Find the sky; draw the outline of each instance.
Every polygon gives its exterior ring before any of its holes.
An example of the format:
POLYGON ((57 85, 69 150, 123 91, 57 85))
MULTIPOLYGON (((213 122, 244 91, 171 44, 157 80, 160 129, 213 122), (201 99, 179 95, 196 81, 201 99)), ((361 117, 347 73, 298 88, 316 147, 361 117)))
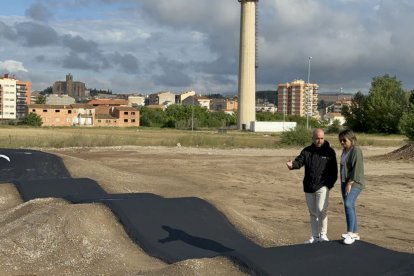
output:
MULTIPOLYGON (((192 89, 201 94, 237 94, 240 21, 240 3, 236 0, 13 0, 2 4, 0 11, 0 74, 12 73, 20 80, 33 82, 33 90, 42 90, 52 85, 56 81, 64 81, 67 74, 71 73, 75 81, 85 82, 88 89, 110 90, 114 93, 136 93, 147 94, 163 91, 178 93, 192 89)), ((373 78, 388 74, 400 80, 404 89, 414 90, 414 0, 259 0, 258 5, 258 67, 256 73, 256 90, 277 90, 277 84, 300 79, 319 84, 321 92, 342 92, 347 93, 368 92, 373 78)))

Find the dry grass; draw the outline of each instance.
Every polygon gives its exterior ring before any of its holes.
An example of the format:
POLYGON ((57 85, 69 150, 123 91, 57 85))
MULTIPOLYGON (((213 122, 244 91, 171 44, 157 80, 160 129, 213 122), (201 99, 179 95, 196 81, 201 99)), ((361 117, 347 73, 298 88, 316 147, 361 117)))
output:
MULTIPOLYGON (((271 134, 244 132, 232 130, 225 133, 220 133, 216 130, 202 131, 191 131, 168 129, 144 128, 41 128, 16 127, 2 126, 0 129, 0 147, 5 148, 55 148, 78 147, 93 147, 116 146, 132 145, 139 146, 166 146, 171 147, 179 145, 187 147, 232 148, 280 148, 285 146, 280 143, 280 134, 271 134)), ((391 136, 360 134, 358 137, 360 145, 379 146, 401 146, 406 143, 406 139, 402 136, 395 135, 391 136)), ((334 147, 339 147, 339 143, 337 143, 337 136, 331 134, 326 137, 334 147)))

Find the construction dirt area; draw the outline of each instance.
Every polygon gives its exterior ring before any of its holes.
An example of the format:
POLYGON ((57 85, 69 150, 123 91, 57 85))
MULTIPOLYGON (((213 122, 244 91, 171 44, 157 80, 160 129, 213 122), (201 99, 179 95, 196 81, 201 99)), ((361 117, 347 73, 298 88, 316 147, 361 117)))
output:
MULTIPOLYGON (((286 161, 297 156, 301 149, 214 149, 175 147, 118 147, 114 148, 72 148, 46 151, 61 157, 73 178, 90 178, 96 181, 109 193, 152 193, 166 197, 199 197, 209 202, 222 212, 237 229, 256 243, 264 247, 270 247, 303 243, 310 235, 309 216, 302 187, 303 170, 288 171, 286 161)), ((248 273, 224 257, 189 260, 173 264, 167 264, 148 255, 128 237, 123 227, 109 209, 101 204, 72 204, 61 199, 38 199, 23 203, 13 184, 2 184, 0 188, 0 275, 6 274, 133 275, 240 275, 248 273)), ((357 201, 357 209, 361 239, 379 246, 402 252, 414 253, 414 158, 412 146, 403 149, 378 147, 363 147, 367 185, 357 201)), ((346 230, 346 225, 339 180, 330 192, 328 237, 337 241, 346 230)), ((338 160, 341 153, 337 150, 338 160)))

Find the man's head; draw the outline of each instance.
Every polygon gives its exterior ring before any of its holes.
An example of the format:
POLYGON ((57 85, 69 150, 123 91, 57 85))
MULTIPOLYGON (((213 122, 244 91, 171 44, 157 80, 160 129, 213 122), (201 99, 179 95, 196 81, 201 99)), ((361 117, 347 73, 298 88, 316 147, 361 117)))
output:
POLYGON ((324 135, 324 131, 322 129, 318 128, 313 131, 313 138, 312 136, 313 144, 317 147, 321 147, 324 143, 325 142, 324 135))

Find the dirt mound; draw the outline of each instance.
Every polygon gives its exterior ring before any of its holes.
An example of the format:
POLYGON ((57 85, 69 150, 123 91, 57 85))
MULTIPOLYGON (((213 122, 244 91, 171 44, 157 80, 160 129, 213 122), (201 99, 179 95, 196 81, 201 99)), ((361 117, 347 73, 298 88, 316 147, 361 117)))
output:
POLYGON ((41 199, 36 199, 23 203, 13 184, 0 184, 0 275, 129 275, 155 276, 168 275, 243 275, 247 274, 229 260, 223 257, 188 260, 171 265, 166 264, 155 258, 150 257, 135 244, 131 240, 110 210, 101 204, 72 204, 62 199, 51 198, 41 199))
POLYGON ((390 160, 403 160, 414 161, 414 143, 409 143, 387 154, 380 156, 381 159, 390 160))
POLYGON ((110 210, 99 204, 71 204, 61 199, 37 199, 20 204, 12 208, 2 211, 0 215, 0 275, 25 274, 54 275, 130 275, 137 271, 163 269, 166 265, 160 261, 147 255, 134 244, 127 235, 110 210))

